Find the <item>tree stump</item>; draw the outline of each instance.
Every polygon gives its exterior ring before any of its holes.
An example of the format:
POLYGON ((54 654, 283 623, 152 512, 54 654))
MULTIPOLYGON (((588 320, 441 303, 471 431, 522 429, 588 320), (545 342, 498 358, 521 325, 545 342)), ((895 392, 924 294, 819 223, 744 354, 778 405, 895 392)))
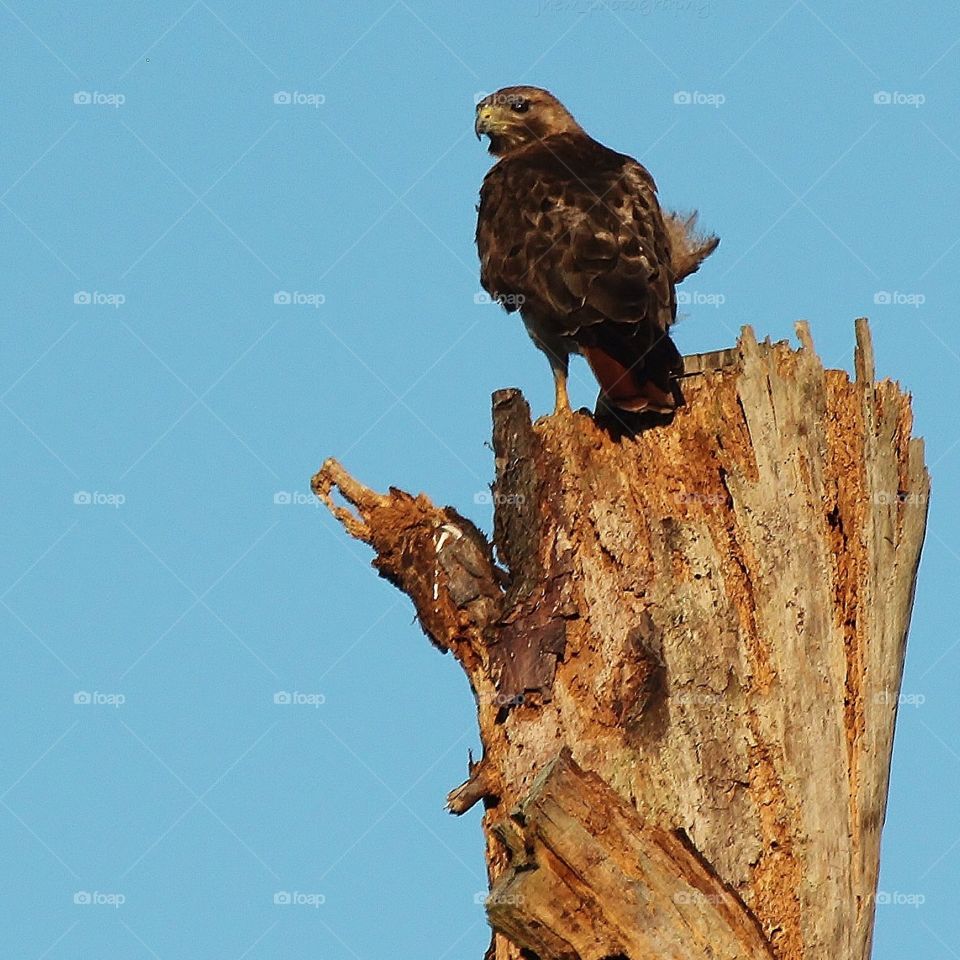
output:
POLYGON ((780 958, 784 960, 867 960, 870 949, 896 709, 929 489, 921 440, 912 438, 910 400, 892 381, 876 383, 867 322, 859 320, 853 382, 843 371, 823 369, 804 324, 797 325, 802 347, 758 342, 745 327, 734 365, 685 380, 685 404, 668 424, 617 438, 581 412, 531 422, 528 406, 516 389, 494 394, 495 513, 493 541, 453 509, 394 489, 378 495, 329 460, 313 479, 313 488, 353 536, 373 546, 376 570, 410 596, 427 637, 461 662, 476 698, 483 755, 447 801, 456 814, 482 800, 491 893, 486 906, 494 934, 488 959, 780 958))

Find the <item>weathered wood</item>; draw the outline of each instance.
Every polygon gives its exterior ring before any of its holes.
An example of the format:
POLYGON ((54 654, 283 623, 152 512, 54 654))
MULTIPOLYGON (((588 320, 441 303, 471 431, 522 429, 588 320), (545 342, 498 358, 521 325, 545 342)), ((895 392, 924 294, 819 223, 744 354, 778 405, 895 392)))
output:
MULTIPOLYGON (((533 423, 517 390, 494 396, 495 512, 493 544, 454 510, 393 490, 384 496, 368 491, 330 460, 314 480, 314 488, 352 533, 374 546, 378 570, 411 596, 428 637, 461 660, 475 694, 484 756, 449 800, 456 813, 484 799, 488 867, 492 885, 511 869, 510 812, 529 799, 537 778, 565 746, 577 764, 623 800, 650 835, 685 837, 690 851, 761 933, 766 951, 783 960, 867 960, 896 707, 929 489, 921 441, 911 438, 910 400, 892 382, 875 383, 867 322, 857 321, 856 380, 837 370, 823 370, 805 325, 797 326, 802 347, 757 342, 748 328, 738 342, 737 362, 684 380, 685 404, 670 422, 631 436, 616 436, 584 414, 561 414, 533 423), (335 487, 357 512, 334 504, 335 487)), ((544 905, 532 897, 527 909, 490 914, 510 935, 497 934, 491 949, 496 960, 516 960, 520 943, 534 942, 544 905)), ((575 913, 556 919, 555 940, 585 950, 575 913)), ((690 946, 677 941, 648 956, 685 957, 690 946)), ((586 956, 616 955, 625 948, 612 944, 586 956)))
POLYGON ((670 957, 679 960, 771 960, 768 945, 748 910, 676 833, 644 825, 635 809, 593 773, 581 771, 566 748, 537 778, 528 796, 511 815, 511 824, 498 827, 501 833, 514 828, 516 835, 508 844, 516 852, 489 894, 487 909, 493 927, 543 960, 603 960, 609 956, 670 957))
POLYGON ((740 357, 739 350, 735 348, 729 348, 721 350, 687 355, 683 357, 684 370, 681 376, 687 377, 696 375, 738 364, 740 357))

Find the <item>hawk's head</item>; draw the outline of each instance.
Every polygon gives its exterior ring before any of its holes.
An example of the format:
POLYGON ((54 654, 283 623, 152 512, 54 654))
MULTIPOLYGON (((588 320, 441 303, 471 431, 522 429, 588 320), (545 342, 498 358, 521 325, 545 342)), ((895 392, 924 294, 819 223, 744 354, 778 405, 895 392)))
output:
POLYGON ((562 133, 583 133, 582 128, 558 99, 544 89, 528 86, 513 86, 503 88, 489 95, 479 102, 476 109, 475 129, 478 139, 485 133, 489 138, 489 152, 497 156, 502 156, 529 143, 562 133))

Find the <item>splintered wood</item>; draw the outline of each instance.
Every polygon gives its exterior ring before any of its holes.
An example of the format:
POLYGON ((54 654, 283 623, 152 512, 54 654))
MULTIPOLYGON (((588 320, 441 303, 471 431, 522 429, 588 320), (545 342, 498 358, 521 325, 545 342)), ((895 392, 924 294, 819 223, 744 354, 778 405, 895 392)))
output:
POLYGON ((909 398, 892 382, 875 383, 867 321, 857 321, 856 379, 821 366, 805 325, 798 325, 801 347, 762 343, 745 328, 733 362, 685 379, 686 403, 669 423, 628 436, 613 436, 585 414, 562 414, 534 422, 518 390, 494 396, 495 513, 492 543, 456 510, 395 490, 375 494, 329 460, 314 479, 314 488, 352 535, 373 546, 377 570, 411 597, 426 635, 461 662, 475 694, 484 753, 448 801, 457 814, 482 800, 490 882, 491 960, 715 957, 868 960, 896 709, 929 491, 921 441, 913 438, 909 398), (352 509, 334 502, 336 490, 352 509))

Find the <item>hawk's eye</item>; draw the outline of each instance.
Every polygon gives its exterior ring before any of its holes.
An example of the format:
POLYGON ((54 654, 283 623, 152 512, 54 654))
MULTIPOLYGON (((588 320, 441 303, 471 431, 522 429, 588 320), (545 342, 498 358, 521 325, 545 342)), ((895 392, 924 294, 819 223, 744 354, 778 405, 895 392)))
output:
POLYGON ((526 100, 521 99, 512 102, 511 107, 514 112, 523 113, 529 109, 530 103, 526 100))

